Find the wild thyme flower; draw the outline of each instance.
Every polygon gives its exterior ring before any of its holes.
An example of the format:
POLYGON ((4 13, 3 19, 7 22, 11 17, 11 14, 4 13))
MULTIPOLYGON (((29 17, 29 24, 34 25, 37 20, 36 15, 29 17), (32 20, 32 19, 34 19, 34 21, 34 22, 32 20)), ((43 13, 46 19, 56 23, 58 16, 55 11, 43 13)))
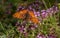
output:
POLYGON ((51 17, 54 12, 52 7, 46 10, 46 11, 50 16, 51 14, 51 17), (48 13, 48 11, 49 11, 49 12, 48 13))
POLYGON ((49 13, 51 12, 50 9, 47 9, 46 12, 49 13))
POLYGON ((54 6, 46 10, 48 12, 49 10, 49 13, 53 13, 58 12, 58 7, 56 6, 54 6))
POLYGON ((38 7, 39 9, 40 2, 37 0, 35 2, 34 1, 32 5, 37 8, 38 7))
POLYGON ((46 38, 44 35, 38 34, 36 38, 46 38))
POLYGON ((26 29, 22 24, 19 28, 18 26, 18 30, 22 33, 26 32, 26 29))
POLYGON ((35 11, 37 10, 33 9, 35 16, 38 17, 40 16, 40 11, 35 11))
POLYGON ((25 38, 27 38, 28 34, 29 33, 25 32, 23 33, 25 38))
POLYGON ((20 5, 17 9, 17 11, 23 10, 25 7, 21 6, 20 5))
POLYGON ((40 17, 40 11, 37 11, 37 16, 40 17))
POLYGON ((54 13, 58 12, 58 7, 56 6, 51 7, 53 8, 54 13))
POLYGON ((46 16, 48 15, 46 11, 47 10, 41 10, 41 14, 42 18, 48 17, 46 16))
POLYGON ((33 30, 38 27, 36 26, 38 25, 32 24, 31 24, 28 28, 28 29, 33 30))
POLYGON ((54 14, 57 12, 58 12, 58 7, 53 6, 53 7, 50 8, 46 10, 41 10, 41 14, 42 18, 44 18, 48 16, 48 14, 52 16, 54 14))
POLYGON ((22 33, 25 33, 26 31, 26 26, 25 28, 26 24, 26 21, 24 21, 21 23, 18 22, 16 23, 17 29, 18 30, 22 33))
POLYGON ((34 14, 37 18, 37 15, 35 9, 33 9, 34 14))
POLYGON ((58 38, 56 36, 52 34, 53 35, 48 35, 47 38, 58 38))
POLYGON ((46 12, 48 13, 48 17, 50 14, 52 17, 53 9, 51 8, 47 9, 46 12))
POLYGON ((32 10, 33 9, 31 5, 29 5, 28 8, 30 10, 32 10))
POLYGON ((46 10, 47 13, 52 16, 54 14, 58 12, 58 7, 56 6, 54 6, 46 10))

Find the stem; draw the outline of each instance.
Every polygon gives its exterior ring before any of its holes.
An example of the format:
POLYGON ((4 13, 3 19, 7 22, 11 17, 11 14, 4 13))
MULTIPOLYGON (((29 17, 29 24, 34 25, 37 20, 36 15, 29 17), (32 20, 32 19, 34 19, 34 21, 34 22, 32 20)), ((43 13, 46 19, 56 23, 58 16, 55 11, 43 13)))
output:
POLYGON ((46 9, 48 8, 44 0, 42 0, 43 3, 46 9))
POLYGON ((48 0, 49 4, 50 8, 51 6, 51 5, 49 1, 50 0, 48 0))

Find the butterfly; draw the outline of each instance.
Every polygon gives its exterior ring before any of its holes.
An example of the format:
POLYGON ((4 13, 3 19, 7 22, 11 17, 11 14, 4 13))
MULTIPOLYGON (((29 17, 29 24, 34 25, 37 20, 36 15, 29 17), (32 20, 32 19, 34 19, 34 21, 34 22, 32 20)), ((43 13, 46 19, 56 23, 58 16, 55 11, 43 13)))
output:
POLYGON ((18 18, 21 19, 33 22, 34 24, 38 24, 39 21, 38 20, 36 16, 35 16, 33 11, 31 10, 24 9, 22 10, 21 10, 17 12, 14 14, 13 15, 14 18, 18 18))

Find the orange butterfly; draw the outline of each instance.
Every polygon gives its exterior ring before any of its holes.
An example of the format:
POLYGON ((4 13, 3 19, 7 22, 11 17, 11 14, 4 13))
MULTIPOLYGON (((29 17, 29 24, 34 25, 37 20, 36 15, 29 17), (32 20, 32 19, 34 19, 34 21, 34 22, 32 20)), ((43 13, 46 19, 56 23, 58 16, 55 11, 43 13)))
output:
POLYGON ((22 10, 18 12, 17 12, 14 14, 13 15, 14 18, 25 19, 34 23, 35 24, 37 24, 39 22, 37 18, 35 17, 34 12, 30 10, 25 9, 23 10, 22 10))

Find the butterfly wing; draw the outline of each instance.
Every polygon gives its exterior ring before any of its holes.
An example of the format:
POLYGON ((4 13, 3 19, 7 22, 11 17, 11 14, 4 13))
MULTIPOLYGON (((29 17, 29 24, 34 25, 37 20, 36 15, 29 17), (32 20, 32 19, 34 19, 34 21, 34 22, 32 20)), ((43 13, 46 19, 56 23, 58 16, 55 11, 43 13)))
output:
POLYGON ((37 16, 36 18, 33 11, 29 11, 29 16, 30 14, 31 18, 30 20, 34 23, 37 24, 39 22, 37 18, 37 16))
POLYGON ((26 16, 24 16, 27 12, 27 10, 22 10, 18 12, 17 12, 14 14, 13 15, 14 18, 17 18, 22 19, 26 16))

